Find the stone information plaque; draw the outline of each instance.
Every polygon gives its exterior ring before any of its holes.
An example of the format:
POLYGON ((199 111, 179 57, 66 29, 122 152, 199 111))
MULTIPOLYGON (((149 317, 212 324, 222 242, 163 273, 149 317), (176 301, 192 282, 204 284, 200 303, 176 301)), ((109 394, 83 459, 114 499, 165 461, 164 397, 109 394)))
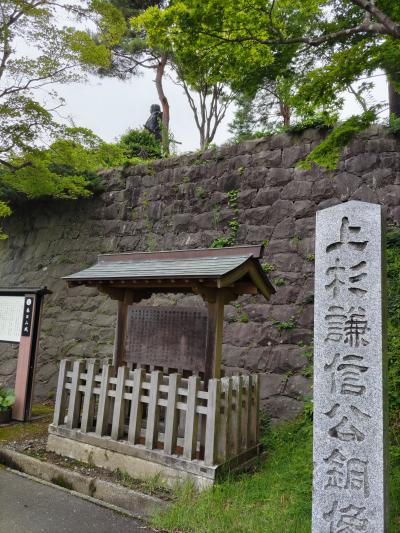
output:
POLYGON ((313 452, 314 467, 313 488, 313 533, 382 533, 387 532, 385 490, 385 396, 384 392, 385 370, 383 306, 384 277, 382 251, 384 227, 380 205, 352 201, 318 212, 316 222, 314 388, 314 429, 313 452))
POLYGON ((125 357, 127 361, 143 364, 200 372, 204 372, 205 364, 207 329, 207 311, 199 308, 171 307, 155 307, 132 305, 128 311, 127 330, 125 350, 125 357))
POLYGON ((25 300, 24 296, 0 296, 0 341, 11 342, 20 342, 24 311, 24 304, 25 300))

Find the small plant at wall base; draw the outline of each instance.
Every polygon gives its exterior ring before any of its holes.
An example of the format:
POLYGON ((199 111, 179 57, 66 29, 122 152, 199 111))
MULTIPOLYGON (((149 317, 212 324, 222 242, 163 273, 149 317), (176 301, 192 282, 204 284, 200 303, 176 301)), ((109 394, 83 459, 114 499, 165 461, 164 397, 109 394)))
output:
POLYGON ((5 423, 11 420, 11 408, 13 404, 14 406, 15 400, 15 395, 13 390, 8 388, 2 387, 0 385, 0 423, 5 423))

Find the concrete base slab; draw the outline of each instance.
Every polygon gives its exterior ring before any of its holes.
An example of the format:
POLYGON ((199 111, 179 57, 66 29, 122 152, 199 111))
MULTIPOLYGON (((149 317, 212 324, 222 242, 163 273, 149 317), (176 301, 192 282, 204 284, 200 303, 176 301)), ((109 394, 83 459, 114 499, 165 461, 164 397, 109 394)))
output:
POLYGON ((156 463, 137 457, 131 455, 127 455, 104 448, 53 434, 49 434, 47 446, 47 450, 52 452, 102 468, 113 471, 118 469, 132 477, 145 480, 158 475, 166 482, 168 486, 173 487, 178 483, 187 482, 191 482, 198 490, 202 490, 212 485, 215 479, 198 475, 161 464, 156 463))
POLYGON ((0 450, 0 463, 10 467, 11 468, 25 473, 45 481, 64 487, 122 509, 127 511, 132 515, 141 518, 147 518, 155 513, 167 508, 169 503, 156 497, 137 492, 111 482, 93 477, 83 475, 80 473, 66 469, 54 464, 45 462, 9 449, 4 448, 0 450))

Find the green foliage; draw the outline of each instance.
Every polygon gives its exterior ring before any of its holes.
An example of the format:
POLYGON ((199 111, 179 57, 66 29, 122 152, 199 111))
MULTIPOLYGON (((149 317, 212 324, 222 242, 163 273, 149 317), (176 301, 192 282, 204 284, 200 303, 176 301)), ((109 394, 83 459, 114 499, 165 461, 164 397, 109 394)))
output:
POLYGON ((275 266, 272 264, 267 262, 263 262, 261 266, 263 271, 266 273, 269 273, 275 270, 275 266))
POLYGON ((389 121, 389 128, 392 133, 397 136, 400 136, 400 117, 396 117, 396 115, 392 114, 390 114, 389 121))
POLYGON ((239 321, 242 323, 248 323, 249 321, 249 316, 248 314, 244 312, 244 314, 243 312, 239 318, 239 321))
POLYGON ((274 320, 272 321, 272 325, 278 329, 280 331, 288 330, 293 329, 296 327, 296 322, 292 318, 284 322, 274 320))
POLYGON ((389 232, 387 238, 387 258, 388 280, 388 367, 390 417, 392 424, 396 425, 400 433, 400 228, 396 227, 389 232))
POLYGON ((354 135, 367 128, 376 118, 374 111, 370 110, 360 115, 354 115, 339 125, 315 148, 311 152, 299 165, 299 167, 306 170, 310 170, 313 162, 330 170, 335 170, 341 151, 349 142, 354 135))
POLYGON ((230 476, 226 481, 217 483, 214 487, 199 494, 186 485, 176 495, 176 502, 167 512, 160 514, 153 519, 153 526, 172 533, 177 531, 203 533, 251 533, 309 533, 311 526, 310 518, 311 514, 312 449, 311 440, 312 431, 309 419, 305 417, 272 430, 264 418, 262 440, 269 457, 259 465, 254 471, 230 476))
POLYGON ((200 199, 204 199, 207 195, 207 191, 202 187, 200 186, 195 188, 195 194, 196 198, 200 199))
POLYGON ((334 125, 334 121, 337 117, 335 116, 334 118, 328 114, 323 112, 313 113, 298 120, 289 126, 281 129, 282 132, 293 133, 293 134, 300 133, 307 129, 311 128, 320 129, 325 129, 330 127, 334 125))
MULTIPOLYGON (((99 180, 98 169, 117 166, 124 162, 124 152, 118 145, 112 145, 105 143, 89 130, 78 128, 65 128, 63 137, 56 140, 46 149, 32 148, 28 153, 9 160, 12 165, 11 169, 7 167, 0 168, 0 218, 11 215, 11 207, 7 204, 28 199, 49 198, 66 199, 75 199, 89 196, 99 187, 99 180)), ((5 234, 1 231, 0 238, 7 238, 5 234)))
POLYGON ((0 411, 5 411, 9 409, 15 402, 15 395, 13 390, 12 389, 0 387, 0 411))
MULTIPOLYGON (((234 210, 235 216, 228 223, 228 236, 222 236, 214 239, 210 246, 212 248, 220 248, 234 245, 236 241, 238 232, 240 225, 237 219, 237 215, 239 214, 238 205, 238 198, 240 193, 240 189, 234 189, 227 192, 228 202, 228 206, 234 210)), ((218 211, 218 218, 219 216, 219 209, 218 211)))
POLYGON ((89 32, 70 26, 60 27, 55 18, 59 16, 53 2, 45 0, 35 4, 35 9, 32 4, 15 0, 2 3, 2 16, 0 22, 0 161, 2 165, 15 155, 26 155, 30 149, 39 147, 42 136, 46 142, 59 127, 52 117, 52 110, 59 108, 57 95, 53 90, 47 95, 48 108, 37 101, 34 94, 52 84, 61 84, 81 80, 84 76, 83 71, 97 67, 104 67, 110 63, 110 49, 120 38, 125 29, 125 22, 118 10, 105 0, 86 0, 77 6, 64 5, 60 8, 80 19, 90 19, 97 28, 96 38, 89 32), (22 55, 21 50, 32 48, 33 42, 35 54, 22 55))
MULTIPOLYGON (((126 27, 125 22, 119 11, 106 0, 86 0, 73 7, 67 4, 56 6, 53 2, 45 0, 36 3, 12 0, 2 3, 0 26, 0 218, 8 216, 11 211, 7 202, 27 198, 53 197, 58 198, 76 198, 90 195, 97 178, 94 173, 101 167, 117 164, 122 161, 122 153, 118 147, 104 143, 87 130, 76 128, 66 128, 55 121, 53 113, 63 102, 57 96, 56 92, 46 90, 49 85, 77 81, 84 78, 84 71, 97 67, 104 67, 110 63, 110 48, 118 42, 126 27), (70 26, 60 27, 57 20, 59 13, 58 9, 65 10, 82 21, 90 19, 97 28, 96 38, 89 32, 70 26), (46 104, 39 103, 35 95, 40 91, 46 94, 46 104), (23 55, 22 50, 31 49, 34 42, 34 54, 23 55)), ((0 231, 0 240, 7 237, 0 231)))
POLYGON ((161 150, 161 143, 155 137, 155 136, 145 129, 140 130, 136 129, 131 129, 120 137, 119 144, 123 149, 127 158, 140 158, 141 160, 154 159, 159 159, 162 157, 161 150))
POLYGON ((257 136, 257 130, 271 131, 271 122, 267 112, 267 126, 260 126, 254 113, 254 99, 259 91, 267 91, 261 101, 265 104, 270 97, 280 102, 278 112, 284 116, 283 108, 287 106, 295 122, 287 130, 296 133, 307 127, 334 127, 322 145, 313 150, 303 165, 308 169, 313 162, 329 169, 335 168, 341 149, 354 134, 369 126, 383 107, 369 96, 372 84, 368 79, 377 70, 385 71, 395 89, 400 90, 400 21, 398 0, 375 1, 373 11, 369 3, 317 0, 275 1, 217 0, 176 0, 165 9, 151 8, 140 17, 154 43, 160 43, 174 54, 182 53, 193 67, 190 71, 190 83, 194 85, 200 80, 199 70, 205 67, 209 79, 217 79, 229 84, 242 100, 233 126, 236 136, 241 139, 257 136), (337 119, 345 103, 344 92, 351 92, 363 111, 338 125, 337 119), (369 16, 371 23, 366 31, 366 20, 369 16))

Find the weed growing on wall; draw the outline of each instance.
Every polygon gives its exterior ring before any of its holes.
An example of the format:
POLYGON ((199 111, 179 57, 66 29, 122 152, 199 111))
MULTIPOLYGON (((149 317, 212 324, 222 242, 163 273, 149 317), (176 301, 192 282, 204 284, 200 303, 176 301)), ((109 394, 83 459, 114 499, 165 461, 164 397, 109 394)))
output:
POLYGON ((234 245, 236 242, 238 232, 240 225, 238 219, 239 212, 238 205, 238 197, 241 190, 235 189, 227 192, 228 202, 228 206, 234 210, 234 216, 228 223, 228 235, 219 237, 215 239, 211 244, 210 248, 220 248, 234 245))

